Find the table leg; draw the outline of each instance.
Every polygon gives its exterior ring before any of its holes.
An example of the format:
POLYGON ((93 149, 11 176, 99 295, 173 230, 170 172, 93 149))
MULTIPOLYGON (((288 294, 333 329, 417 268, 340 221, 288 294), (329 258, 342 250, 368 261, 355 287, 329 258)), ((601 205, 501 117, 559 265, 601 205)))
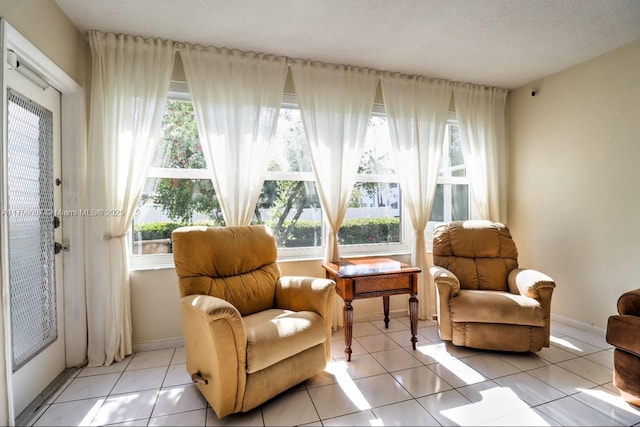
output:
POLYGON ((352 339, 353 309, 352 304, 352 300, 345 300, 343 310, 344 322, 345 355, 346 354, 347 361, 351 361, 351 357, 352 351, 351 347, 352 339))
POLYGON ((412 339, 411 337, 412 346, 413 350, 416 350, 416 344, 418 340, 416 336, 417 334, 418 312, 418 300, 414 293, 410 297, 409 301, 410 317, 411 331, 412 339))
POLYGON ((389 319, 389 297, 390 296, 387 295, 383 296, 383 302, 384 316, 385 328, 388 329, 389 319))

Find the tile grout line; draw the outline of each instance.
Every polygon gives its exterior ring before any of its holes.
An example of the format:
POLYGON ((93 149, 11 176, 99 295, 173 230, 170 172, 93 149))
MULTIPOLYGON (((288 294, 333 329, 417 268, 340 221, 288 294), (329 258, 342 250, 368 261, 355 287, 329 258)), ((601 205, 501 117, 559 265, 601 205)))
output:
MULTIPOLYGON (((149 414, 147 425, 151 422, 151 418, 153 417, 153 413, 160 397, 160 393, 162 389, 162 385, 166 379, 167 374, 172 361, 176 351, 176 349, 174 346, 173 350, 172 355, 169 361, 169 366, 168 364, 167 369, 164 377, 159 388, 157 389, 156 394, 156 398, 149 414)), ((205 426, 206 424, 206 413, 205 415, 205 426)))

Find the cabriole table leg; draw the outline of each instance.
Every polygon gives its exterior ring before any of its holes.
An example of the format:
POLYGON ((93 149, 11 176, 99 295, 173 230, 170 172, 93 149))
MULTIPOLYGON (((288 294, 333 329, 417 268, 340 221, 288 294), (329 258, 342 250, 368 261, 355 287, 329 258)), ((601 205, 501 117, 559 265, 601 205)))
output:
POLYGON ((353 309, 352 304, 352 300, 345 300, 343 309, 344 323, 345 353, 347 361, 351 361, 351 357, 352 351, 351 347, 352 339, 353 309))
POLYGON ((418 310, 418 300, 414 293, 412 294, 409 300, 410 320, 411 327, 411 331, 412 339, 411 337, 412 346, 413 350, 416 350, 417 336, 418 310))

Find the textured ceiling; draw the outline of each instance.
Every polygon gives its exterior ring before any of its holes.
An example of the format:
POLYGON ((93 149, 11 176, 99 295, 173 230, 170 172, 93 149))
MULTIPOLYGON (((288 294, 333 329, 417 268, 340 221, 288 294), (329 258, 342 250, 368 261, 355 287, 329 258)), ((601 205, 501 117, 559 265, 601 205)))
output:
POLYGON ((640 0, 108 0, 57 0, 58 4, 82 32, 90 29, 155 37, 214 46, 249 50, 334 63, 340 63, 507 88, 515 88, 636 40, 640 38, 640 0))

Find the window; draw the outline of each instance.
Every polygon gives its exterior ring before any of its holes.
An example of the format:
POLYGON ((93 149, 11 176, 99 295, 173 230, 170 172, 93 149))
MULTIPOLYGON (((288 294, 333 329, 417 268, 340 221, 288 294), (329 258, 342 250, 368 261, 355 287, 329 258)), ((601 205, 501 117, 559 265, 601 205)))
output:
MULTIPOLYGON (((220 226, 225 224, 200 144, 193 109, 185 90, 183 94, 172 92, 162 120, 162 131, 132 227, 132 267, 172 264, 171 233, 175 228, 189 224, 220 226)), ((324 251, 323 215, 317 192, 301 116, 294 97, 285 96, 264 184, 254 211, 253 223, 266 225, 272 230, 278 245, 280 258, 321 257, 324 251)), ((405 253, 410 250, 410 227, 404 227, 401 192, 396 174, 386 117, 381 106, 376 106, 370 118, 366 141, 345 219, 338 235, 342 255, 405 253)), ((459 133, 456 121, 453 117, 447 124, 443 155, 429 228, 439 222, 468 218, 469 202, 468 182, 461 151, 459 133)))
MULTIPOLYGON (((397 250, 396 246, 407 240, 403 238, 401 215, 402 211, 401 194, 397 176, 395 172, 395 165, 386 117, 379 106, 375 106, 374 111, 370 117, 365 144, 359 166, 357 180, 352 192, 344 222, 338 234, 338 238, 341 245, 386 245, 376 248, 380 251, 397 250)), ((355 248, 345 248, 344 253, 367 251, 374 249, 360 246, 355 248)))
POLYGON ((167 101, 162 121, 161 133, 148 176, 132 226, 133 255, 166 254, 171 252, 171 233, 174 229, 186 224, 224 225, 224 220, 213 187, 199 140, 192 104, 186 101, 174 99, 167 101))
POLYGON ((446 126, 442 160, 437 183, 436 191, 429 223, 429 231, 435 224, 457 220, 467 220, 469 216, 469 195, 468 180, 461 147, 459 128, 456 120, 451 118, 446 126))
MULTIPOLYGON (((322 211, 317 191, 305 134, 300 112, 293 96, 286 96, 281 110, 272 154, 266 179, 255 211, 254 222, 264 224, 271 228, 277 241, 281 258, 322 256, 325 232, 323 228, 322 211)), ((399 187, 394 169, 386 117, 380 113, 375 113, 370 117, 366 144, 359 166, 357 182, 354 187, 345 220, 338 234, 342 254, 396 250, 387 244, 399 244, 403 241, 400 217, 401 210, 399 187), (372 247, 377 244, 387 247, 372 247), (371 246, 363 249, 364 244, 371 246)))
POLYGON ((320 255, 317 249, 323 245, 322 212, 317 192, 304 130, 299 108, 289 100, 281 107, 275 139, 265 181, 255 211, 253 222, 265 225, 271 229, 282 254, 301 256, 320 255))

